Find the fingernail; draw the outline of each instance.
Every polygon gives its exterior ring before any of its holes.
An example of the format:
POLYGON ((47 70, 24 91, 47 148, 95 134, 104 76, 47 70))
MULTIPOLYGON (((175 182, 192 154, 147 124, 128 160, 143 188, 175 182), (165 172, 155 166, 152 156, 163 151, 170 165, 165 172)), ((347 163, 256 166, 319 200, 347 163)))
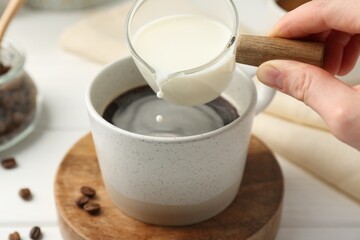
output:
POLYGON ((257 76, 260 81, 266 85, 267 85, 274 88, 281 89, 283 88, 283 82, 280 76, 281 76, 281 73, 277 68, 270 64, 265 63, 260 66, 257 71, 257 76))

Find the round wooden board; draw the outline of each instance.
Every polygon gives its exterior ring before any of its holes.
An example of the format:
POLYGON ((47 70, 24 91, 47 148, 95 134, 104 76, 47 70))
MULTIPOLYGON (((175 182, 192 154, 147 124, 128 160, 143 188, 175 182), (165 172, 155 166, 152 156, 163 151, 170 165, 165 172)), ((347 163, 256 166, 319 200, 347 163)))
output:
POLYGON ((279 225, 282 205, 284 186, 281 170, 274 156, 266 146, 256 138, 252 137, 248 154, 248 158, 241 186, 237 196, 233 203, 221 213, 209 220, 196 224, 183 227, 165 227, 146 224, 129 217, 121 212, 110 200, 104 188, 91 135, 88 134, 77 142, 69 151, 64 158, 59 168, 55 181, 55 197, 61 232, 65 240, 113 240, 124 239, 135 240, 139 239, 144 240, 188 240, 192 239, 201 240, 213 239, 268 240, 275 238, 279 225), (92 216, 76 206, 75 201, 80 195, 79 188, 84 185, 91 186, 97 190, 97 197, 93 200, 102 206, 101 213, 97 216, 92 216))

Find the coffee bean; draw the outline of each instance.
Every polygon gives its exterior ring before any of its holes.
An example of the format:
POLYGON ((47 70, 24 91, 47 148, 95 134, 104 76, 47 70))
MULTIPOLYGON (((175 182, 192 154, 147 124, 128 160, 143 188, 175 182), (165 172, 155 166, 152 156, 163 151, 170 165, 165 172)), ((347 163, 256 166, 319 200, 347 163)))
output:
POLYGON ((25 120, 26 116, 23 112, 17 111, 13 111, 11 117, 12 117, 12 121, 13 121, 18 124, 22 123, 25 120))
POLYGON ((91 215, 96 215, 100 212, 101 208, 99 204, 90 202, 86 204, 85 204, 83 208, 83 209, 91 215))
POLYGON ((4 63, 0 63, 0 76, 6 73, 10 70, 11 67, 3 64, 4 63))
POLYGON ((87 204, 89 201, 89 197, 85 196, 83 196, 79 197, 75 202, 76 204, 79 208, 83 208, 85 204, 87 204))
POLYGON ((36 240, 40 239, 42 235, 41 230, 38 226, 36 226, 32 228, 30 232, 30 238, 34 240, 36 240))
POLYGON ((89 198, 93 198, 96 194, 96 192, 93 188, 86 186, 82 186, 80 190, 83 195, 89 197, 89 198))
POLYGON ((19 193, 20 197, 24 199, 25 200, 30 200, 32 198, 32 194, 29 188, 24 188, 20 189, 19 193))
POLYGON ((1 161, 1 166, 2 164, 3 168, 7 169, 11 169, 16 167, 17 166, 17 162, 16 162, 15 158, 8 158, 6 159, 5 159, 1 161))
POLYGON ((20 234, 17 232, 13 232, 15 233, 11 233, 8 238, 10 240, 21 240, 20 234))

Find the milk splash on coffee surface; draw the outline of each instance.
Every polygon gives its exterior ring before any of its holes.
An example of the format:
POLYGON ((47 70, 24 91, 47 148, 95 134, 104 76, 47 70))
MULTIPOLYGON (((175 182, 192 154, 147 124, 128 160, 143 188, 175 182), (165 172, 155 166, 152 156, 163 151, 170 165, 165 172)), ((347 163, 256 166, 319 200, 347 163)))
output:
POLYGON ((198 106, 184 106, 172 104, 166 101, 160 100, 148 86, 143 86, 131 90, 122 94, 111 101, 111 102, 105 109, 103 116, 107 121, 120 128, 134 133, 151 136, 168 137, 179 137, 190 136, 210 132, 222 127, 232 122, 239 117, 236 108, 223 98, 220 97, 206 104, 198 106))

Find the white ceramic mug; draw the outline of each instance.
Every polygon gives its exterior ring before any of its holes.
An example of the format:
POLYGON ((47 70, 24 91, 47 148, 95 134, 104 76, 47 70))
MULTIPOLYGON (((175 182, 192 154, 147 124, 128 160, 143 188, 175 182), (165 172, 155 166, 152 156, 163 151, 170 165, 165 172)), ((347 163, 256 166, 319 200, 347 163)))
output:
POLYGON ((205 220, 221 212, 233 201, 237 193, 241 181, 246 160, 252 125, 257 106, 265 107, 271 99, 271 95, 257 102, 257 91, 254 83, 238 66, 235 72, 234 78, 221 96, 234 106, 239 114, 238 118, 229 124, 213 131, 197 135, 182 137, 155 137, 138 134, 121 129, 106 121, 102 116, 104 109, 113 99, 129 90, 147 84, 143 78, 132 59, 128 57, 114 62, 105 67, 94 79, 86 94, 86 103, 97 154, 102 176, 108 193, 113 202, 126 214, 144 222, 162 225, 187 225, 205 220))

